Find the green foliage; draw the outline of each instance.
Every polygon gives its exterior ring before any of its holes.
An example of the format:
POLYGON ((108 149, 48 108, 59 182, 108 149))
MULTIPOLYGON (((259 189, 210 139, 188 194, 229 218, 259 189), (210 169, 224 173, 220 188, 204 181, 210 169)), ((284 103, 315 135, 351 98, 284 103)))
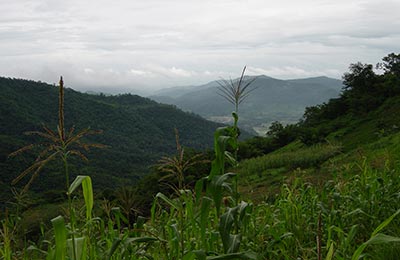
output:
POLYGON ((73 182, 71 184, 67 192, 67 193, 70 197, 71 195, 81 184, 82 188, 83 194, 86 207, 86 217, 88 221, 91 219, 94 200, 93 199, 93 192, 91 178, 88 176, 77 176, 73 182))
MULTIPOLYGON (((305 129, 300 128, 296 125, 290 125, 283 126, 280 122, 276 121, 271 124, 268 132, 266 137, 257 136, 246 140, 239 143, 238 155, 238 159, 240 160, 257 157, 274 151, 298 139, 303 140, 301 137, 302 136, 301 132, 305 129)), ((308 130, 306 134, 310 134, 308 130)))
POLYGON ((400 54, 390 53, 382 59, 383 61, 383 63, 378 64, 377 67, 382 67, 384 70, 385 74, 394 74, 392 75, 400 76, 400 54))
MULTIPOLYGON (((113 96, 83 94, 67 88, 65 92, 65 129, 71 128, 73 122, 76 129, 83 129, 89 126, 93 129, 102 129, 104 134, 84 137, 82 141, 92 143, 110 144, 107 149, 95 150, 86 153, 90 163, 82 162, 77 158, 71 158, 70 169, 73 178, 78 175, 92 175, 95 190, 111 189, 136 183, 140 177, 150 172, 149 167, 155 163, 160 157, 171 154, 175 151, 174 128, 178 128, 185 147, 200 149, 212 148, 212 134, 219 125, 205 120, 196 115, 183 112, 172 106, 159 104, 146 98, 128 94, 113 96)), ((21 136, 24 131, 42 131, 42 122, 48 126, 54 126, 58 124, 58 87, 47 84, 25 80, 4 78, 0 78, 0 151, 0 168, 4 190, 1 195, 0 204, 4 205, 7 200, 11 198, 9 194, 9 185, 16 176, 29 166, 27 162, 35 160, 30 153, 20 157, 8 158, 10 153, 28 144, 42 141, 33 139, 37 136, 21 136)), ((49 162, 46 167, 38 177, 32 187, 32 191, 41 192, 56 188, 61 189, 58 184, 64 180, 60 165, 56 162, 49 162)), ((39 150, 33 150, 33 154, 38 154, 39 150)), ((22 180, 21 185, 27 184, 22 180)), ((42 197, 46 199, 51 197, 42 197)))
POLYGON ((272 153, 259 157, 246 160, 240 163, 239 172, 243 174, 254 173, 259 173, 260 175, 268 169, 272 169, 277 168, 286 167, 289 169, 303 168, 303 169, 307 168, 316 167, 324 162, 330 158, 338 154, 341 150, 341 146, 332 144, 320 144, 315 146, 305 147, 291 151, 284 151, 280 152, 272 153))
MULTIPOLYGON (((330 133, 348 124, 352 124, 352 121, 357 120, 362 114, 362 117, 368 116, 383 104, 400 95, 400 75, 397 70, 400 65, 398 55, 393 53, 383 58, 383 63, 379 66, 384 68, 385 73, 381 75, 375 74, 372 64, 363 64, 359 62, 350 65, 350 72, 345 73, 343 77, 345 86, 340 97, 335 99, 331 99, 328 103, 312 107, 306 108, 303 120, 300 124, 300 128, 304 129, 303 133, 313 131, 314 137, 305 136, 306 142, 314 143, 323 140, 330 133)), ((382 113, 383 117, 388 117, 389 114, 382 113)))
POLYGON ((55 246, 54 259, 57 259, 64 260, 66 255, 67 239, 67 233, 63 216, 59 216, 53 219, 52 218, 52 222, 54 230, 55 242, 55 246))
POLYGON ((360 246, 354 253, 352 257, 352 260, 358 260, 360 257, 362 253, 368 245, 375 244, 383 244, 387 243, 400 242, 400 237, 396 237, 390 236, 380 233, 380 231, 388 225, 400 212, 400 210, 399 210, 394 213, 394 214, 384 221, 372 232, 371 237, 371 238, 360 246))
POLYGON ((0 237, 1 244, 0 251, 0 255, 6 260, 11 260, 12 258, 12 241, 14 238, 16 231, 15 219, 11 218, 10 216, 6 216, 1 222, 0 237))
MULTIPOLYGON (((53 229, 41 228, 39 239, 22 243, 23 238, 15 239, 19 216, 7 213, 0 228, 0 256, 4 259, 133 259, 180 259, 184 260, 237 259, 365 259, 397 259, 400 225, 398 201, 400 185, 400 134, 393 125, 397 123, 398 97, 393 97, 352 124, 347 124, 351 115, 337 117, 330 127, 336 124, 336 129, 332 132, 327 131, 326 139, 342 139, 341 146, 333 142, 306 146, 297 140, 269 154, 238 162, 236 157, 238 130, 237 125, 238 117, 234 113, 234 126, 216 129, 214 157, 208 176, 199 179, 194 186, 186 185, 186 170, 179 173, 185 176, 170 194, 159 192, 160 185, 148 192, 158 191, 152 202, 150 220, 138 215, 133 219, 126 218, 126 212, 132 209, 132 204, 123 209, 107 201, 102 202, 104 214, 99 218, 90 177, 79 175, 68 188, 68 209, 64 217, 52 218, 53 229), (258 185, 263 186, 269 178, 281 178, 275 185, 276 193, 266 195, 259 203, 241 202, 237 187, 251 181, 254 188, 258 185), (383 116, 385 111, 390 111, 391 116, 383 116), (228 164, 235 173, 229 171, 228 164), (384 130, 377 133, 376 128, 384 130), (82 186, 82 195, 78 190, 82 186)), ((157 186, 159 175, 148 176, 143 187, 157 186)), ((263 140, 269 145, 286 127, 276 125, 276 134, 263 140)), ((329 129, 327 121, 307 126, 322 130, 329 129)), ((126 189, 128 197, 134 197, 135 193, 126 189)), ((181 159, 178 164, 185 161, 183 153, 178 153, 181 159)), ((16 201, 24 201, 21 196, 16 201)))

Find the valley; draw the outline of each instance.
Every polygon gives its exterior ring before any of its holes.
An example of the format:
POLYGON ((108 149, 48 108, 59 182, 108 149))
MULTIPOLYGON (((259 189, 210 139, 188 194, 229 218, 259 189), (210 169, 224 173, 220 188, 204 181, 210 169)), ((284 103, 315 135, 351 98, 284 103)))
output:
MULTIPOLYGON (((306 107, 316 105, 327 101, 338 96, 343 86, 340 80, 324 77, 320 77, 289 80, 281 80, 262 75, 257 76, 249 76, 245 77, 245 81, 250 81, 254 80, 250 86, 252 92, 240 107, 241 119, 240 125, 248 131, 262 136, 266 134, 271 123, 275 121, 279 121, 285 124, 295 123, 300 120, 306 107)), ((172 104, 186 111, 193 112, 200 115, 209 120, 221 123, 230 123, 232 109, 231 104, 218 94, 220 91, 218 81, 214 81, 204 85, 198 86, 179 87, 159 90, 153 95, 148 97, 161 103, 172 104)), ((239 79, 233 79, 234 82, 239 79)))

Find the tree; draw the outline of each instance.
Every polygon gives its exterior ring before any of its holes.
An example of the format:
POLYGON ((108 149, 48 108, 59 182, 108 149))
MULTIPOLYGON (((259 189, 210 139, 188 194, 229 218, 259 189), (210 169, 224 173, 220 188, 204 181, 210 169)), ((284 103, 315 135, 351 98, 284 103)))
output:
POLYGON ((268 130, 267 135, 274 138, 278 138, 278 137, 283 130, 284 130, 284 126, 278 121, 273 121, 275 122, 272 122, 270 127, 269 128, 269 132, 268 130))
POLYGON ((354 93, 359 94, 367 92, 374 83, 378 76, 374 73, 372 64, 363 64, 358 62, 350 65, 349 68, 350 72, 345 73, 343 77, 343 84, 345 85, 344 90, 348 92, 349 91, 356 92, 354 93))
POLYGON ((375 108, 380 105, 383 101, 383 96, 384 90, 380 84, 381 77, 376 74, 373 70, 373 66, 370 64, 363 64, 359 62, 351 64, 349 68, 349 72, 344 74, 343 78, 343 82, 345 86, 342 95, 342 97, 348 105, 351 111, 356 114, 367 113, 375 108))
POLYGON ((383 61, 382 63, 378 63, 377 66, 378 68, 382 68, 384 70, 385 74, 393 74, 399 76, 400 76, 400 54, 390 53, 392 54, 389 54, 382 59, 383 61))
POLYGON ((297 138, 297 126, 295 125, 289 125, 283 126, 280 122, 276 121, 274 122, 273 122, 269 128, 269 130, 267 133, 268 136, 272 138, 278 148, 288 144, 293 141, 297 138))

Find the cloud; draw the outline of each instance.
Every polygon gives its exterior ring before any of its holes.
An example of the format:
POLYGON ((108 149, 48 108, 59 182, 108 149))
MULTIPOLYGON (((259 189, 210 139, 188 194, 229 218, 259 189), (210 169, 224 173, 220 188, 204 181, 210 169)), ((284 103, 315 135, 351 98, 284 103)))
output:
POLYGON ((152 72, 148 71, 134 69, 130 69, 130 73, 131 73, 136 76, 141 76, 145 77, 148 76, 152 76, 153 74, 152 72))
POLYGON ((180 68, 173 67, 169 69, 169 72, 174 75, 181 77, 190 77, 196 74, 196 73, 192 71, 188 71, 180 68))
POLYGON ((265 75, 282 79, 297 78, 302 78, 315 76, 315 75, 332 77, 335 78, 339 78, 341 73, 340 71, 333 69, 320 70, 316 71, 310 70, 310 71, 297 67, 287 66, 282 67, 275 67, 263 68, 247 67, 247 75, 265 75))
POLYGON ((96 72, 92 69, 90 68, 85 68, 83 69, 84 73, 88 74, 92 74, 96 72))
POLYGON ((214 79, 238 76, 244 65, 249 65, 249 73, 262 73, 270 76, 288 78, 325 75, 339 78, 350 63, 358 61, 375 63, 388 53, 400 51, 398 44, 400 37, 400 19, 397 19, 400 2, 395 0, 382 0, 378 2, 371 0, 320 0, 284 0, 278 1, 252 0, 243 1, 231 0, 205 0, 201 1, 173 0, 152 0, 142 1, 120 0, 112 4, 107 0, 86 1, 78 0, 15 0, 0 2, 2 13, 0 21, 0 70, 4 76, 16 76, 52 82, 60 74, 67 75, 78 89, 83 86, 93 88, 97 86, 125 88, 156 88, 189 84, 200 84, 214 79))

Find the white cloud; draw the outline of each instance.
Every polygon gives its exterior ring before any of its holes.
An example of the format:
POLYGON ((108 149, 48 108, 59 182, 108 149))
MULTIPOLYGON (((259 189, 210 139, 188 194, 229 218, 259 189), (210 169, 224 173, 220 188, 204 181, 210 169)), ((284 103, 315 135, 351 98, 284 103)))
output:
POLYGON ((96 72, 92 69, 90 68, 84 68, 84 73, 88 74, 92 74, 96 72))
POLYGON ((173 67, 169 69, 169 72, 173 74, 174 75, 181 77, 190 77, 196 74, 196 73, 192 71, 188 71, 180 68, 173 67))
POLYGON ((298 67, 288 66, 282 67, 275 67, 263 68, 247 67, 247 75, 266 75, 272 77, 284 79, 295 78, 300 78, 311 77, 316 75, 321 76, 327 76, 336 78, 340 78, 340 71, 333 69, 329 69, 314 71, 313 70, 309 71, 298 67))
POLYGON ((358 61, 376 63, 389 52, 399 52, 400 28, 400 19, 397 19, 400 2, 396 0, 351 0, 282 0, 278 1, 250 0, 241 1, 233 0, 153 0, 141 1, 121 0, 113 2, 106 0, 15 0, 0 2, 2 13, 0 20, 0 70, 4 76, 14 76, 52 82, 59 74, 68 75, 71 83, 77 87, 86 86, 94 87, 98 86, 134 88, 135 87, 152 88, 188 84, 197 84, 222 77, 237 77, 244 65, 249 65, 249 72, 266 74, 270 76, 288 78, 325 75, 338 77, 347 70, 349 63, 358 61))
POLYGON ((141 70, 134 69, 130 69, 130 73, 134 74, 132 75, 141 76, 151 76, 152 74, 152 72, 141 70))

